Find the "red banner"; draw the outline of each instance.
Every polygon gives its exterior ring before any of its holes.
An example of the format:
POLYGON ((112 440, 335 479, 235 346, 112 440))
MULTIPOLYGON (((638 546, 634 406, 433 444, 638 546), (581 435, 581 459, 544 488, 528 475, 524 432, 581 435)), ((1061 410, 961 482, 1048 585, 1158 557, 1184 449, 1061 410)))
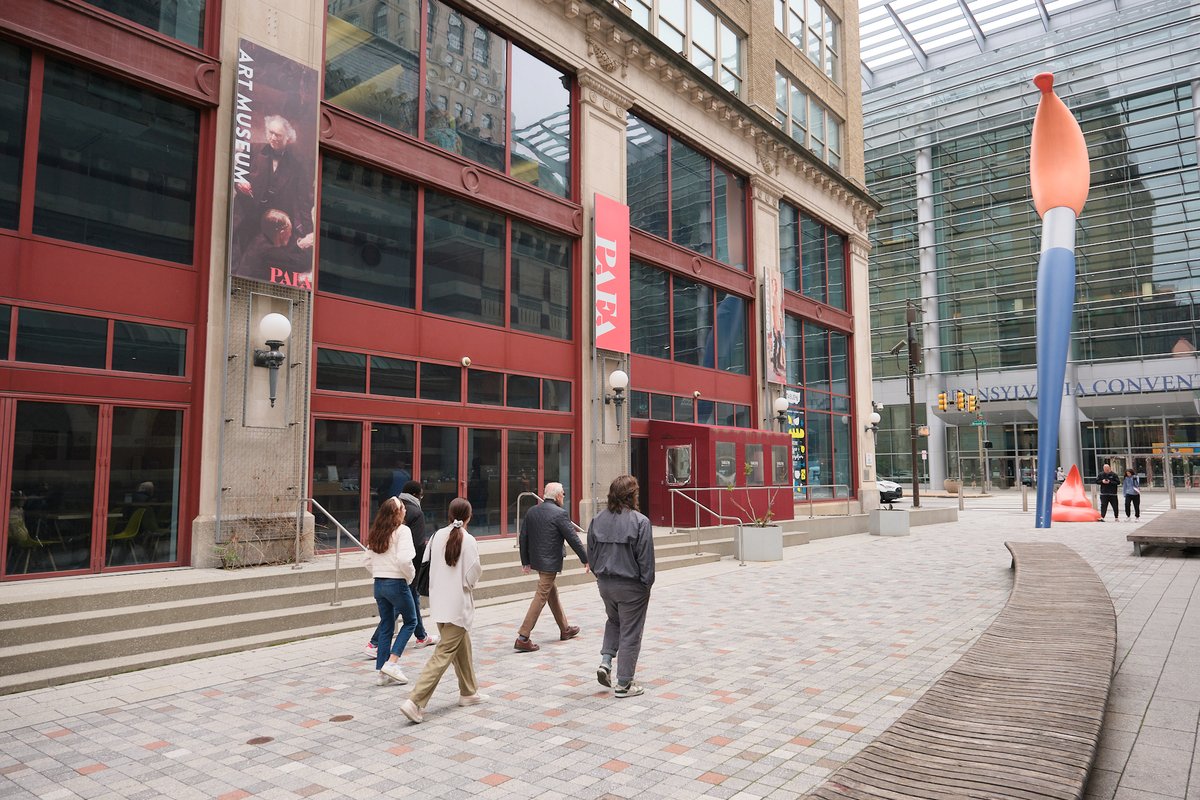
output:
POLYGON ((630 220, 629 207, 603 195, 595 194, 594 218, 595 348, 629 354, 631 347, 630 294, 630 220))

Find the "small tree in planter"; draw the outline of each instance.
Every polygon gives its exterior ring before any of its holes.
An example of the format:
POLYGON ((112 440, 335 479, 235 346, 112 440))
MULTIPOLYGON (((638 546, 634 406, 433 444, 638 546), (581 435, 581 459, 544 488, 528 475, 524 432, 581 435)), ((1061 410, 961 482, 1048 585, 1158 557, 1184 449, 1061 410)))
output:
MULTIPOLYGON (((738 487, 727 486, 732 504, 748 519, 747 523, 758 530, 748 541, 738 542, 739 557, 744 561, 765 561, 782 559, 782 528, 774 523, 773 504, 782 487, 772 487, 765 490, 767 501, 765 509, 762 513, 756 513, 749 486, 738 487), (742 493, 742 499, 745 503, 739 500, 737 494, 739 488, 742 493)), ((753 473, 753 464, 747 461, 744 466, 744 474, 748 477, 753 473)))
MULTIPOLYGON (((772 525, 774 518, 773 506, 780 490, 778 486, 766 489, 767 499, 765 510, 762 514, 756 513, 750 490, 756 487, 746 486, 737 487, 729 484, 726 488, 730 495, 730 501, 747 519, 746 523, 758 527, 766 527, 772 525), (742 499, 745 503, 738 500, 737 493, 739 489, 742 493, 742 499)), ((745 462, 743 472, 747 479, 753 472, 753 463, 745 462)))

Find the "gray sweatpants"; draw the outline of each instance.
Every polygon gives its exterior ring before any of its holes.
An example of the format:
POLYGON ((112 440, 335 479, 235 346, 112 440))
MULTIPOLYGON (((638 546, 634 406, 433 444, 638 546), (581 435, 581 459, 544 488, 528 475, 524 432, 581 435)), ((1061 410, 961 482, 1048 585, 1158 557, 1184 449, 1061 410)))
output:
POLYGON ((617 578, 598 578, 597 583, 600 596, 604 602, 607 619, 604 632, 601 654, 617 657, 617 683, 627 684, 634 676, 641 647, 642 637, 650 593, 650 589, 639 581, 617 578))

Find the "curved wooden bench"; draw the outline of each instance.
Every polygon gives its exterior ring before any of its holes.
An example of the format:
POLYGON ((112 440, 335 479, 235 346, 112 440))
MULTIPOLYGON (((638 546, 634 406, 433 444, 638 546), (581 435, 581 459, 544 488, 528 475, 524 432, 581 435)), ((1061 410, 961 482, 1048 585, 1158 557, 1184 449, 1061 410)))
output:
POLYGON ((827 800, 838 798, 910 798, 920 800, 1082 798, 1098 744, 1115 661, 1116 621, 1112 601, 1097 574, 1076 552, 1059 543, 1008 543, 1016 575, 1008 603, 978 641, 900 718, 806 797, 827 800))

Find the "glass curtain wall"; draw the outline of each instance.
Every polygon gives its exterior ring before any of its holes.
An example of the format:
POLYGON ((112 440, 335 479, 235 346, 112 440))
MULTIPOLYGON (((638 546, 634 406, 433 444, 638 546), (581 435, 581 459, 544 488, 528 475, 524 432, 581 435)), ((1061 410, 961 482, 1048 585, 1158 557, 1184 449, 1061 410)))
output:
MULTIPOLYGON (((931 220, 937 245, 937 282, 940 370, 955 371, 974 368, 964 348, 971 345, 981 370, 1034 366, 1035 286, 1041 225, 1028 195, 1028 151, 1035 93, 1023 76, 1033 71, 1032 56, 1044 46, 1039 41, 989 57, 865 93, 867 187, 884 206, 872 225, 871 296, 876 377, 901 377, 904 367, 881 355, 904 334, 904 300, 919 297, 916 189, 919 177, 931 180, 934 202, 931 220), (928 174, 917 164, 927 157, 928 174)), ((1056 87, 1081 122, 1091 158, 1091 191, 1077 230, 1077 290, 1072 357, 1082 363, 1163 357, 1196 352, 1200 266, 1188 255, 1196 250, 1200 212, 1194 76, 1178 65, 1176 47, 1190 24, 1185 9, 1145 4, 1146 14, 1097 14, 1079 27, 1073 45, 1056 66, 1056 87), (1100 88, 1089 82, 1096 73, 1111 76, 1100 88)))

